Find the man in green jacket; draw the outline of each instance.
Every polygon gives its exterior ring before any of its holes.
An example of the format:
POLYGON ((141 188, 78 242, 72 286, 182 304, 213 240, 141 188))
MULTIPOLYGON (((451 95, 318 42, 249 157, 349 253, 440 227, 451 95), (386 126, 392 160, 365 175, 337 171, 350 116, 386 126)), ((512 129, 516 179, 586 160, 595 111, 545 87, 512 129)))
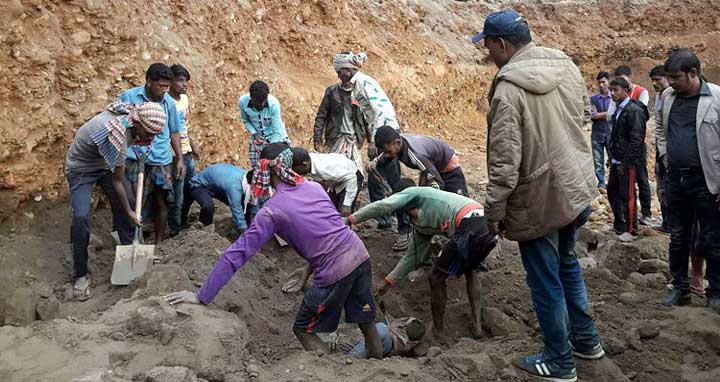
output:
POLYGON ((544 352, 516 359, 513 364, 524 372, 546 380, 575 382, 577 378, 573 356, 595 360, 605 355, 589 307, 584 279, 574 251, 578 228, 587 220, 591 203, 598 194, 591 149, 582 127, 590 110, 586 85, 578 68, 564 52, 533 45, 528 23, 519 13, 509 9, 487 15, 482 32, 472 38, 473 43, 483 42, 490 58, 499 69, 489 91, 487 167, 488 175, 486 214, 490 231, 497 234, 504 226, 507 239, 518 241, 523 264, 527 272, 527 281, 544 338, 544 352))
POLYGON ((444 327, 444 313, 447 300, 447 277, 465 275, 468 296, 471 308, 472 323, 471 328, 473 336, 478 337, 482 336, 480 290, 479 280, 475 270, 497 244, 497 236, 489 233, 482 205, 471 199, 461 195, 428 187, 416 187, 411 179, 403 178, 398 183, 397 192, 388 198, 365 206, 347 218, 349 224, 355 224, 400 210, 409 214, 413 232, 406 252, 394 269, 384 280, 378 291, 380 297, 397 283, 403 280, 412 271, 419 268, 430 259, 430 243, 434 235, 441 235, 451 238, 439 254, 432 267, 429 277, 431 293, 431 310, 433 318, 433 327, 437 335, 442 335, 444 327))

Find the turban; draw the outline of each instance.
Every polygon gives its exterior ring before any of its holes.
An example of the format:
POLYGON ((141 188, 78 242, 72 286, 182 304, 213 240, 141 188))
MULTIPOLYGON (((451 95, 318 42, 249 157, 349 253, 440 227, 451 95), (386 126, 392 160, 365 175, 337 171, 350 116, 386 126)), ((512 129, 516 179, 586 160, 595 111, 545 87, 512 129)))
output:
POLYGON ((355 54, 351 52, 343 53, 336 54, 333 58, 333 66, 335 71, 337 72, 341 69, 345 68, 350 69, 359 69, 367 59, 367 55, 363 52, 355 54))
POLYGON ((293 153, 289 147, 279 153, 275 159, 261 158, 259 162, 259 168, 255 169, 253 176, 253 194, 257 197, 261 197, 267 195, 271 187, 270 179, 272 174, 276 175, 284 182, 292 185, 296 185, 302 183, 304 178, 292 170, 293 158, 293 153))

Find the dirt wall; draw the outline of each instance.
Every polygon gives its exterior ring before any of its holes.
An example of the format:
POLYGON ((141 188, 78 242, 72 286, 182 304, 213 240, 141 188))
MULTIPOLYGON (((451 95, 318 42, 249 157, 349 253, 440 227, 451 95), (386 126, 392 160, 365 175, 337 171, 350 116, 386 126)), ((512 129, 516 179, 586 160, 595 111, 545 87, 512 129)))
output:
MULTIPOLYGON (((57 198, 67 194, 62 168, 65 151, 79 126, 125 89, 144 83, 144 71, 151 62, 182 63, 192 72, 190 133, 203 147, 203 164, 227 160, 246 166, 247 135, 239 119, 236 100, 256 77, 268 81, 274 94, 281 100, 284 120, 295 144, 310 145, 313 118, 325 87, 337 80, 330 64, 332 54, 342 49, 366 50, 370 58, 364 70, 379 80, 394 102, 404 130, 432 134, 449 140, 462 152, 483 151, 485 98, 494 70, 481 51, 470 45, 469 36, 481 28, 484 14, 503 7, 503 2, 394 0, 378 1, 285 0, 189 2, 158 0, 139 2, 84 0, 65 1, 7 0, 0 9, 0 170, 0 221, 31 197, 57 198)), ((565 50, 579 63, 590 82, 597 70, 628 62, 638 71, 638 82, 648 86, 645 74, 652 65, 661 62, 671 47, 690 46, 700 53, 711 79, 719 77, 716 54, 720 49, 719 1, 607 1, 603 2, 535 1, 512 2, 530 21, 537 42, 565 50)), ((481 169, 482 162, 467 167, 481 169)))

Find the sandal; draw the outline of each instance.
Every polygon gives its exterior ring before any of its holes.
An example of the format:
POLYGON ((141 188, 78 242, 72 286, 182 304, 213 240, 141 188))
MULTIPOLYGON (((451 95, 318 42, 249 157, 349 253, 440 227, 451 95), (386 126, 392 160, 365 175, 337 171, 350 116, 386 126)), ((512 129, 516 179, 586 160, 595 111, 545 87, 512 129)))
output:
POLYGON ((407 249, 409 245, 409 233, 405 233, 399 235, 392 247, 393 252, 394 251, 403 251, 407 249))
POLYGON ((703 287, 701 287, 694 285, 690 285, 690 292, 700 297, 705 297, 705 291, 703 287))
POLYGON ((92 291, 90 287, 90 279, 86 277, 82 277, 77 279, 73 287, 73 296, 75 300, 80 301, 86 301, 92 297, 92 291))

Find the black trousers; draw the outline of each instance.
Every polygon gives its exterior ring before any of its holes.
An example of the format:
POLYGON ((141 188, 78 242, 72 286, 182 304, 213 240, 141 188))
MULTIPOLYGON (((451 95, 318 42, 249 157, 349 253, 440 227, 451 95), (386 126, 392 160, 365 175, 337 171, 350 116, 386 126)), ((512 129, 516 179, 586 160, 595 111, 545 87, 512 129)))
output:
POLYGON ((697 237, 694 255, 704 257, 707 265, 706 274, 709 281, 709 286, 706 290, 706 297, 720 297, 720 212, 716 200, 716 195, 711 194, 707 187, 702 168, 684 169, 670 168, 667 175, 665 191, 668 209, 667 214, 671 238, 669 248, 670 272, 673 278, 672 282, 674 287, 684 292, 689 291, 688 264, 694 223, 698 222, 697 237))
MULTIPOLYGON (((328 195, 338 211, 341 212, 345 198, 346 193, 346 189, 341 190, 340 192, 330 191, 329 190, 328 195)), ((363 185, 364 178, 359 170, 355 173, 357 177, 358 191, 352 203, 351 210, 353 213, 356 209, 357 200, 359 195, 359 191, 362 189, 363 185)))
POLYGON ((614 229, 621 232, 628 232, 634 234, 637 232, 637 208, 636 191, 635 187, 637 172, 636 167, 622 168, 622 165, 611 165, 607 191, 608 198, 614 215, 614 229))
MULTIPOLYGON (((378 167, 378 170, 388 184, 389 184, 394 190, 401 177, 399 159, 395 158, 382 167, 378 167)), ((368 183, 368 188, 370 201, 373 202, 384 199, 384 189, 379 181, 373 176, 369 176, 368 183)), ((410 229, 409 220, 407 214, 399 210, 395 212, 398 222, 398 231, 401 233, 407 233, 410 229)), ((379 223, 388 221, 389 217, 383 217, 377 219, 379 223)))
POLYGON ((200 213, 199 220, 204 225, 209 225, 213 223, 214 211, 214 199, 217 199, 227 205, 229 204, 226 198, 216 195, 209 189, 202 186, 191 188, 190 192, 191 198, 189 201, 190 205, 194 200, 200 205, 200 213))
POLYGON ((636 181, 637 183, 639 200, 641 208, 641 212, 643 216, 652 216, 651 207, 651 188, 649 180, 649 176, 647 167, 647 163, 641 164, 643 165, 636 166, 636 181))
POLYGON ((459 194, 465 196, 469 196, 465 177, 461 167, 460 167, 448 172, 440 174, 444 184, 443 190, 449 192, 459 194))

